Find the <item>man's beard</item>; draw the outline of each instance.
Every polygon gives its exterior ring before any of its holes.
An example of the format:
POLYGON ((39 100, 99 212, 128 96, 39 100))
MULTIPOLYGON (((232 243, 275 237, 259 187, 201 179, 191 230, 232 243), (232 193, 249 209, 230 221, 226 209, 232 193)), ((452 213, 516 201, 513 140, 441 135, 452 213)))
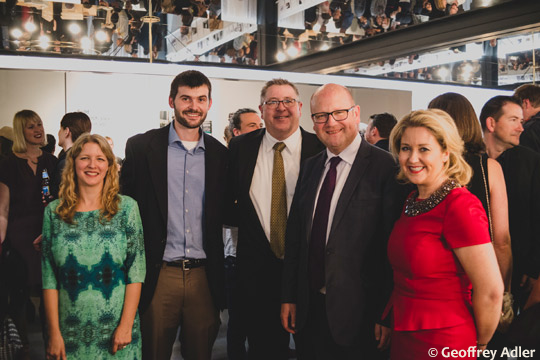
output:
POLYGON ((203 114, 200 110, 195 112, 201 115, 201 120, 196 124, 191 123, 184 117, 175 109, 174 108, 175 116, 175 120, 181 125, 186 128, 191 129, 195 129, 200 127, 201 125, 205 120, 207 116, 207 114, 203 114))

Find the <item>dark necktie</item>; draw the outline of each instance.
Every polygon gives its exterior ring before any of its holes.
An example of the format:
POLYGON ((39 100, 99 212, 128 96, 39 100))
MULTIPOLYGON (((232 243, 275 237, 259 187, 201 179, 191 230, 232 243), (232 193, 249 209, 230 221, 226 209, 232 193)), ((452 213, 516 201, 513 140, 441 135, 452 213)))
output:
POLYGON ((309 249, 310 284, 313 291, 318 291, 325 286, 325 256, 326 238, 328 226, 330 206, 336 183, 336 168, 342 158, 336 156, 330 159, 330 167, 326 175, 320 190, 313 221, 309 249))
POLYGON ((285 147, 284 142, 278 142, 273 146, 274 152, 274 160, 272 178, 272 193, 270 231, 270 245, 273 252, 278 259, 283 259, 284 255, 285 234, 287 219, 287 208, 286 187, 283 158, 281 153, 285 147))

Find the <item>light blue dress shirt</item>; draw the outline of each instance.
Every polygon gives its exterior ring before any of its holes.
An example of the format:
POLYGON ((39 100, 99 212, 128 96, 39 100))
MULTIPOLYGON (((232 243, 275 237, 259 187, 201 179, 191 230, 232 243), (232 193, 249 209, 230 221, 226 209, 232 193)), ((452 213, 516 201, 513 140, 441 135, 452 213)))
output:
POLYGON ((183 259, 205 259, 206 255, 203 246, 204 233, 203 233, 205 185, 205 151, 204 138, 201 130, 199 142, 193 149, 187 150, 175 131, 173 122, 170 127, 168 143, 167 171, 168 195, 167 241, 163 258, 164 261, 173 261, 183 259))

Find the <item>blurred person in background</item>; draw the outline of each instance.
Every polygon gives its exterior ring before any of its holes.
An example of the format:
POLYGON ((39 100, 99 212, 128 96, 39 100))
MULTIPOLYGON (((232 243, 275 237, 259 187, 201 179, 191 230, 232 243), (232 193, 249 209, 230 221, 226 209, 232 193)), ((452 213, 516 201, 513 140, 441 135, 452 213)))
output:
POLYGON ((66 154, 73 144, 83 133, 90 132, 92 127, 91 120, 85 113, 79 112, 71 112, 65 114, 62 119, 60 125, 60 129, 58 133, 58 144, 62 149, 58 156, 59 163, 58 165, 56 179, 60 182, 65 162, 66 154))
POLYGON ((448 113, 454 121, 465 146, 464 158, 474 171, 467 188, 473 194, 480 200, 489 220, 491 236, 505 286, 505 292, 509 292, 512 270, 512 256, 508 217, 508 203, 504 178, 501 166, 496 160, 488 158, 482 134, 480 123, 470 102, 462 95, 455 93, 445 93, 433 99, 428 106, 431 109, 439 109, 448 113))
POLYGON ((40 149, 53 155, 55 155, 54 154, 56 150, 56 141, 55 137, 51 134, 48 134, 46 135, 47 139, 47 145, 44 146, 40 149))
POLYGON ((50 176, 55 173, 58 160, 52 155, 41 150, 42 146, 46 145, 46 136, 42 121, 38 114, 31 110, 23 110, 16 113, 13 120, 13 152, 0 162, 0 242, 2 246, 2 259, 13 266, 4 270, 10 275, 10 285, 7 290, 10 299, 8 311, 19 331, 23 345, 23 359, 29 358, 29 343, 27 327, 27 314, 32 313, 34 309, 28 309, 30 297, 40 297, 41 279, 40 254, 34 248, 32 243, 41 233, 44 208, 52 198, 53 191, 50 176))

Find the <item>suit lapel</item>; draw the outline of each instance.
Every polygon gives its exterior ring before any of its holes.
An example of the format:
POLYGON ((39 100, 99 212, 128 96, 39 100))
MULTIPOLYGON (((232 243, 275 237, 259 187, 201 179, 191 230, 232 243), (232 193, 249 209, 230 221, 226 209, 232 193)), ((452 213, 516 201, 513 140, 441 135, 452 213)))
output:
POLYGON ((316 205, 315 200, 318 194, 318 187, 323 173, 325 168, 325 163, 327 159, 327 154, 325 150, 322 154, 317 155, 317 159, 310 177, 306 193, 309 196, 306 200, 306 204, 305 211, 307 211, 304 218, 309 220, 306 223, 306 230, 308 245, 310 241, 314 210, 316 205))
POLYGON ((244 155, 246 156, 244 164, 245 164, 241 171, 241 178, 243 182, 242 189, 247 189, 248 193, 251 186, 253 176, 258 156, 260 150, 260 146, 264 136, 266 130, 262 129, 257 135, 250 139, 249 138, 250 143, 245 147, 249 150, 244 155))
POLYGON ((149 149, 147 156, 148 165, 153 186, 161 213, 161 214, 166 224, 167 220, 168 214, 167 204, 168 205, 167 175, 168 141, 169 125, 158 130, 156 134, 152 139, 149 145, 149 149))
POLYGON ((202 131, 202 136, 204 137, 205 155, 205 194, 204 198, 205 204, 205 212, 211 207, 216 205, 214 197, 215 194, 209 190, 219 188, 216 185, 217 182, 222 181, 220 177, 221 174, 216 174, 216 170, 221 168, 218 162, 220 160, 218 156, 211 156, 218 153, 216 149, 215 150, 215 145, 212 141, 211 137, 202 131))
POLYGON ((241 155, 245 156, 241 162, 244 166, 240 170, 240 178, 242 191, 244 195, 243 199, 246 205, 246 214, 247 222, 256 227, 256 231, 261 235, 254 238, 263 240, 263 242, 270 250, 269 241, 265 233, 250 195, 250 190, 259 152, 262 141, 266 130, 262 129, 259 133, 252 137, 247 139, 249 143, 245 145, 246 153, 241 155))
POLYGON ((334 232, 344 214, 348 207, 349 202, 354 192, 365 173, 369 163, 368 158, 371 152, 371 147, 367 144, 365 140, 362 140, 361 144, 354 161, 339 198, 334 215, 330 232, 329 239, 331 239, 334 232))

